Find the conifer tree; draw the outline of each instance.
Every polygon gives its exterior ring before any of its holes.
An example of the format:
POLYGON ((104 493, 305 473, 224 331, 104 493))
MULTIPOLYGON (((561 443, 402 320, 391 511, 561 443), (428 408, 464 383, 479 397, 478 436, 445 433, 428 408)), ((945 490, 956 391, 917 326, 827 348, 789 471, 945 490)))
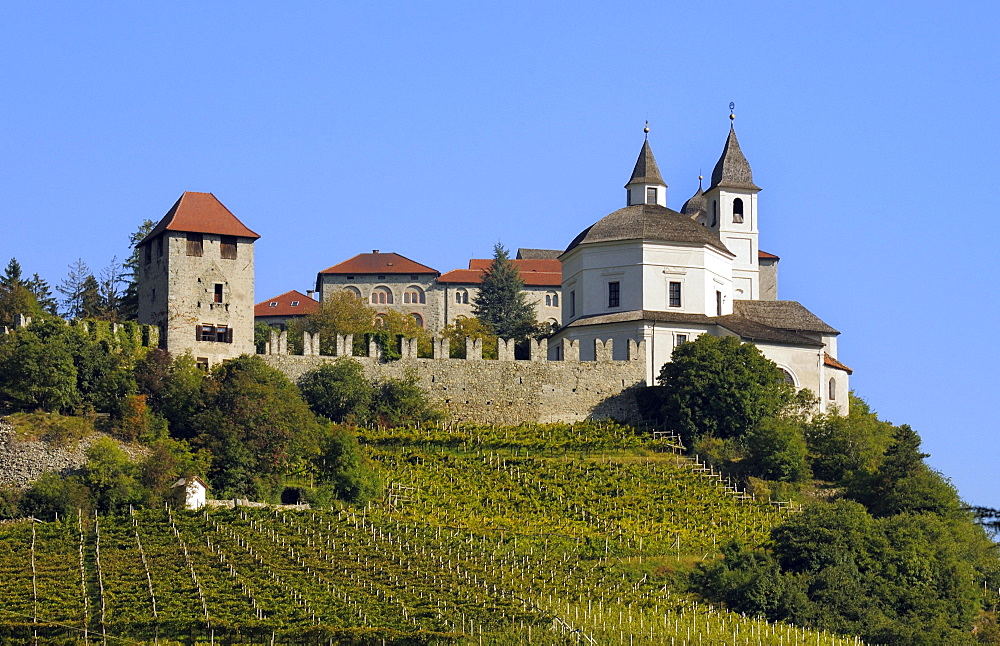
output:
POLYGON ((82 259, 78 259, 75 263, 71 264, 67 275, 61 284, 57 286, 57 290, 63 295, 62 303, 64 315, 70 319, 85 318, 89 313, 85 311, 85 293, 88 308, 92 308, 94 302, 93 298, 97 290, 97 282, 86 263, 82 259))
POLYGON ((26 283, 27 289, 33 293, 39 305, 44 312, 56 316, 58 307, 57 302, 52 293, 49 283, 35 272, 26 283))
POLYGON ((122 264, 119 279, 126 284, 125 289, 121 293, 119 310, 120 318, 124 320, 138 320, 138 276, 140 264, 140 253, 137 246, 155 226, 156 223, 146 218, 134 233, 130 234, 129 243, 131 251, 130 255, 122 264))
POLYGON ((535 329, 536 314, 533 303, 527 302, 523 289, 524 283, 516 266, 510 259, 507 251, 499 241, 494 247, 493 261, 488 269, 484 272, 480 289, 473 302, 473 312, 476 317, 490 328, 499 338, 522 340, 527 339, 535 329))

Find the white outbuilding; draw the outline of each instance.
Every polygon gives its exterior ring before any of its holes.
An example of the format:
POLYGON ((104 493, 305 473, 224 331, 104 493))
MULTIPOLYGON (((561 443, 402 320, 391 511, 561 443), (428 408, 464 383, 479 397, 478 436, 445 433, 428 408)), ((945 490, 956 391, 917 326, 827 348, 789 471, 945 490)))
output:
POLYGON ((207 495, 207 485, 199 476, 191 476, 186 478, 181 478, 176 481, 172 487, 172 491, 175 502, 179 505, 188 510, 198 510, 205 506, 207 495))

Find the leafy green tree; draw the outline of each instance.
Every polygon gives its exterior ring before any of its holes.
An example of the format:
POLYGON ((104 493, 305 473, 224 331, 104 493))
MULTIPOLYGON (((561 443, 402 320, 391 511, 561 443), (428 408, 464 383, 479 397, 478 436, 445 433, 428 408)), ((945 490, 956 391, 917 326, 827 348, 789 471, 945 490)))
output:
POLYGON ((773 417, 763 419, 746 437, 747 453, 744 466, 748 473, 768 480, 795 483, 801 483, 807 480, 811 475, 807 457, 808 453, 800 424, 795 420, 773 417))
POLYGON ((77 370, 71 349, 60 332, 64 326, 61 322, 49 321, 40 321, 26 328, 21 328, 0 341, 0 402, 12 410, 27 411, 39 409, 47 411, 70 411, 78 405, 81 399, 77 384, 77 370))
POLYGON ((482 355, 484 359, 498 359, 498 338, 480 319, 460 316, 453 323, 446 326, 440 333, 440 338, 449 340, 449 357, 454 358, 466 358, 466 338, 477 339, 481 340, 483 345, 482 355))
POLYGON ((171 494, 173 486, 179 478, 206 474, 210 466, 211 456, 206 452, 193 452, 187 442, 167 438, 158 440, 150 445, 150 453, 139 467, 138 478, 146 493, 145 505, 149 507, 161 507, 171 494))
POLYGON ((47 519, 64 518, 80 512, 88 514, 93 512, 93 503, 88 487, 81 482, 78 476, 67 477, 55 472, 46 472, 25 491, 20 503, 22 514, 47 519))
POLYGON ((479 290, 473 302, 473 313, 481 321, 498 337, 506 339, 525 340, 535 332, 536 313, 533 304, 526 299, 523 281, 516 266, 510 259, 508 251, 498 242, 494 247, 494 256, 490 267, 484 272, 479 290))
POLYGON ((303 396, 314 412, 334 422, 351 422, 357 424, 365 423, 369 419, 374 390, 371 384, 364 376, 362 366, 356 361, 346 356, 332 363, 328 363, 306 373, 299 379, 298 384, 303 396))
POLYGON ((762 420, 779 415, 794 399, 794 389, 785 382, 783 373, 773 362, 764 357, 753 344, 740 342, 737 337, 719 337, 703 334, 694 341, 677 346, 670 361, 662 367, 658 380, 661 385, 660 404, 662 415, 689 447, 697 437, 710 434, 719 438, 740 437, 755 429, 762 420))
POLYGON ((295 339, 301 340, 301 333, 303 329, 320 334, 321 353, 332 356, 335 352, 335 339, 337 335, 354 335, 354 352, 367 354, 365 335, 375 331, 375 319, 377 311, 365 303, 363 299, 347 291, 332 293, 320 303, 317 311, 307 317, 301 328, 290 323, 288 335, 290 343, 295 339))
POLYGON ((215 487, 226 495, 246 495, 259 499, 267 499, 278 485, 282 477, 303 460, 312 458, 317 454, 321 427, 297 388, 281 373, 265 364, 259 357, 243 355, 216 368, 206 389, 205 408, 196 415, 192 425, 197 433, 193 446, 210 450, 214 459, 208 475, 215 487))
POLYGON ((0 286, 0 325, 13 327, 16 323, 20 314, 36 320, 42 316, 43 311, 34 294, 27 288, 21 285, 13 285, 11 286, 0 286))
POLYGON ((365 458, 355 436, 342 426, 328 425, 321 441, 321 452, 316 461, 319 465, 319 475, 331 488, 336 498, 356 504, 363 504, 375 497, 381 488, 381 483, 377 472, 365 458))
POLYGON ((844 495, 865 505, 874 516, 887 516, 902 513, 913 513, 928 512, 941 515, 955 515, 961 512, 962 506, 955 489, 946 479, 923 462, 928 455, 919 451, 921 437, 909 426, 905 424, 894 428, 892 445, 887 449, 879 467, 872 473, 864 473, 852 478, 844 495))
POLYGON ((138 320, 138 278, 141 265, 140 251, 137 245, 154 229, 156 223, 146 218, 140 225, 138 229, 129 236, 129 247, 131 251, 129 256, 121 266, 120 280, 125 283, 125 287, 121 294, 119 313, 122 320, 138 320))
POLYGON ((838 482, 845 481, 861 473, 875 471, 884 453, 893 440, 893 426, 887 422, 881 421, 865 401, 851 393, 848 414, 830 413, 815 415, 804 427, 805 438, 809 449, 812 468, 817 477, 827 481, 838 482))
POLYGON ((431 406, 426 393, 418 384, 415 374, 409 374, 401 379, 387 379, 377 384, 375 396, 372 406, 373 417, 383 426, 396 426, 433 421, 443 419, 443 414, 431 406))
POLYGON ((114 441, 108 438, 100 438, 90 446, 87 452, 88 459, 82 471, 82 483, 87 487, 94 502, 95 509, 100 513, 108 514, 124 511, 129 505, 138 506, 146 497, 146 493, 138 481, 138 466, 130 460, 128 455, 118 447, 114 441))

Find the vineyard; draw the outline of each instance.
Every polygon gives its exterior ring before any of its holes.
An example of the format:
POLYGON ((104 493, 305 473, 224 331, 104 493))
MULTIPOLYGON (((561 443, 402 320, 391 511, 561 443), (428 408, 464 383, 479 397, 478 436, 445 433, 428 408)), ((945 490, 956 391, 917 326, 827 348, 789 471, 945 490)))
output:
POLYGON ((243 507, 199 511, 137 510, 127 516, 74 518, 52 523, 21 521, 0 528, 0 641, 15 643, 77 643, 554 644, 851 644, 853 639, 753 619, 701 605, 672 588, 671 571, 713 554, 729 539, 758 543, 787 510, 747 498, 695 461, 676 455, 671 439, 643 439, 627 428, 580 425, 489 429, 362 430, 360 438, 387 481, 383 500, 360 509, 312 510, 243 507))

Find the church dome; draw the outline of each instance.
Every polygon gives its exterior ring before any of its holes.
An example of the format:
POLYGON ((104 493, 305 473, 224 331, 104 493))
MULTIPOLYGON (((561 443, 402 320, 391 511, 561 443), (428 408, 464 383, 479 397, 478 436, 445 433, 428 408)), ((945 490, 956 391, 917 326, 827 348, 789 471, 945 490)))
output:
POLYGON ((695 217, 700 213, 707 211, 707 202, 702 189, 699 185, 698 191, 690 198, 686 201, 681 210, 684 215, 691 217, 695 217))
POLYGON ((648 240, 662 242, 692 243, 709 245, 730 254, 718 235, 685 215, 655 204, 641 204, 626 207, 611 213, 580 233, 567 248, 567 252, 582 244, 634 240, 648 240))

